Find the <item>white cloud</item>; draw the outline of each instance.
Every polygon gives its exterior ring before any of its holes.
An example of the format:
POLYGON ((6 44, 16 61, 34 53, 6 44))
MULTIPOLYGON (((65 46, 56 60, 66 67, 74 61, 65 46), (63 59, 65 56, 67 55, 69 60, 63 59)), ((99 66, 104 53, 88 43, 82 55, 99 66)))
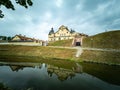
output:
POLYGON ((76 5, 76 9, 79 10, 81 8, 81 4, 77 4, 79 5, 76 5))
POLYGON ((57 7, 61 7, 63 3, 63 0, 54 0, 56 1, 56 5, 57 7))
POLYGON ((120 24, 120 18, 115 20, 112 22, 112 25, 116 24, 120 24))
POLYGON ((107 3, 106 3, 98 5, 97 9, 93 12, 97 14, 97 15, 106 13, 106 9, 113 3, 111 2, 107 3))
POLYGON ((52 13, 48 11, 46 13, 45 11, 44 17, 43 17, 46 22, 47 19, 47 21, 51 19, 52 17, 52 13))
POLYGON ((79 27, 82 33, 85 33, 89 35, 93 35, 93 31, 94 33, 95 34, 102 32, 100 31, 103 30, 103 28, 99 26, 94 24, 94 23, 87 22, 82 24, 79 26, 79 27))
MULTIPOLYGON (((105 28, 109 26, 111 28, 120 28, 119 23, 119 16, 120 12, 119 11, 120 9, 119 2, 114 1, 116 0, 110 1, 108 0, 103 3, 102 0, 99 4, 99 2, 91 2, 86 4, 85 2, 85 0, 46 0, 48 1, 42 0, 35 0, 33 6, 27 9, 18 5, 14 6, 16 7, 16 10, 14 11, 7 9, 4 7, 2 7, 3 13, 5 14, 5 18, 0 21, 0 31, 1 31, 0 35, 4 35, 11 36, 17 34, 22 34, 28 36, 37 38, 45 40, 47 40, 49 31, 50 31, 51 27, 53 27, 56 32, 61 25, 66 25, 70 30, 70 28, 74 29, 78 32, 85 33, 91 35, 104 31, 105 28)), ((87 3, 88 1, 86 0, 86 1, 87 3)))

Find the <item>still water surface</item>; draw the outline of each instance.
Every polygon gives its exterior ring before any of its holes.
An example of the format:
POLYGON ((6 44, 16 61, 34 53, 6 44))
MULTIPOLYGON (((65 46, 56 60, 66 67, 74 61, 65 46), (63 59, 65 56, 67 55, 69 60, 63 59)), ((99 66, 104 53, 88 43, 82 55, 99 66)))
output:
POLYGON ((8 87, 12 88, 14 90, 120 90, 120 66, 112 66, 96 64, 88 63, 80 63, 70 62, 68 61, 66 62, 58 60, 52 62, 54 63, 50 62, 51 63, 47 62, 43 63, 44 62, 36 62, 38 63, 32 62, 0 62, 0 83, 2 83, 8 87))

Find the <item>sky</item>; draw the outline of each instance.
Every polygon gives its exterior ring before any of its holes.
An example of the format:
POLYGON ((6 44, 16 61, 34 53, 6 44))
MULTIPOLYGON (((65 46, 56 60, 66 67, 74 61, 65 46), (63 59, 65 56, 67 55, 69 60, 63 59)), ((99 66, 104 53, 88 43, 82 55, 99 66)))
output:
POLYGON ((15 0, 12 0, 15 6, 15 11, 8 9, 7 9, 3 6, 1 6, 1 8, 5 16, 4 18, 0 19, 0 37, 1 35, 8 36, 13 36, 17 34, 20 34, 25 35, 29 37, 35 38, 43 40, 48 40, 48 34, 52 27, 54 28, 54 31, 57 31, 60 26, 63 25, 67 26, 69 29, 73 29, 77 32, 86 34, 90 36, 91 35, 95 35, 95 34, 107 31, 116 30, 120 30, 120 0, 33 0, 33 6, 26 9, 23 7, 15 3, 15 0))

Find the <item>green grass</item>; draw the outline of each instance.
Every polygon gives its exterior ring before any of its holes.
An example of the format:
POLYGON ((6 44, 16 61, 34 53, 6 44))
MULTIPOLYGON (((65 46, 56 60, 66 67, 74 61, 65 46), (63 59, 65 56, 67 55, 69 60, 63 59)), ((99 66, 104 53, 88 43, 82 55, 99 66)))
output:
POLYGON ((55 66, 67 69, 73 69, 71 68, 76 66, 76 63, 73 61, 71 61, 67 59, 51 58, 44 58, 37 56, 0 56, 0 61, 5 62, 25 62, 38 63, 42 63, 51 64, 55 66))
POLYGON ((93 36, 87 37, 89 38, 84 38, 83 41, 83 47, 98 48, 109 48, 116 49, 120 49, 120 30, 115 30, 117 31, 112 31, 101 33, 93 36))
POLYGON ((51 42, 47 45, 52 46, 66 46, 70 47, 72 44, 72 39, 68 40, 63 40, 52 42, 51 42))
MULTIPOLYGON (((112 31, 100 33, 95 35, 91 36, 88 37, 83 39, 83 43, 82 47, 97 48, 101 48, 116 49, 120 49, 120 30, 115 30, 117 31, 112 31)), ((49 46, 69 46, 67 47, 72 46, 72 39, 70 40, 64 40, 52 42, 49 43, 49 46)))
POLYGON ((120 65, 120 52, 114 52, 110 51, 112 52, 100 51, 86 50, 84 50, 80 57, 79 58, 79 59, 83 59, 85 62, 89 62, 100 63, 112 65, 120 65))
POLYGON ((82 61, 91 62, 100 63, 112 65, 120 65, 120 52, 106 51, 100 51, 88 50, 84 50, 80 57, 75 57, 77 50, 73 49, 61 48, 46 47, 40 46, 26 46, 10 45, 0 45, 0 61, 3 60, 3 61, 7 59, 7 57, 10 61, 14 61, 15 60, 19 62, 20 61, 26 61, 24 62, 28 61, 32 62, 33 61, 37 62, 41 61, 58 60, 71 61, 84 62, 82 61))
POLYGON ((43 58, 52 58, 67 59, 73 59, 75 56, 76 50, 69 49, 59 48, 46 47, 40 46, 25 46, 11 45, 0 45, 0 55, 3 56, 7 55, 8 56, 35 56, 43 58))

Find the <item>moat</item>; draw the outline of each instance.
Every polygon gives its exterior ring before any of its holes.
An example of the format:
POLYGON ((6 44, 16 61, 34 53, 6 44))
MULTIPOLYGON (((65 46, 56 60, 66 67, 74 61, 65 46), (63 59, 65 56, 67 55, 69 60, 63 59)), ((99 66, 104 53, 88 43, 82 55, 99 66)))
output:
POLYGON ((69 61, 53 60, 53 63, 52 61, 48 62, 6 62, 1 61, 0 64, 0 83, 2 83, 13 90, 120 90, 120 77, 119 79, 120 73, 120 66, 112 66, 99 64, 87 63, 78 63, 69 61))

